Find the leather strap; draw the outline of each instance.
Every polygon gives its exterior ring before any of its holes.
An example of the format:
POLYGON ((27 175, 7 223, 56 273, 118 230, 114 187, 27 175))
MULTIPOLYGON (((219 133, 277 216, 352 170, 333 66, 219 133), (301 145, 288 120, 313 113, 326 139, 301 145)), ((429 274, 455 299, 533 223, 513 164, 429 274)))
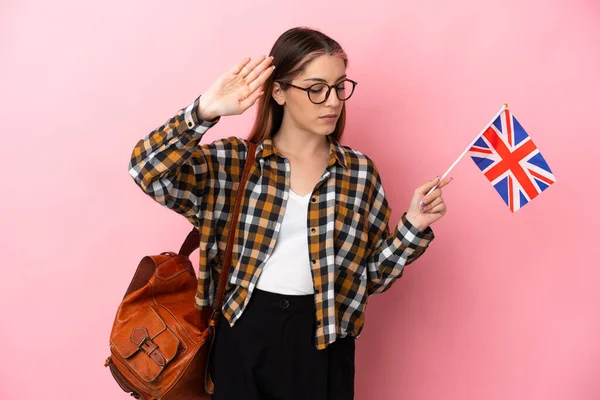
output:
POLYGON ((238 189, 236 201, 231 223, 228 238, 226 254, 223 267, 221 273, 219 284, 211 318, 209 322, 209 326, 217 326, 223 302, 226 285, 228 280, 231 263, 233 243, 238 219, 240 212, 241 202, 250 169, 254 162, 257 144, 253 142, 249 142, 249 149, 243 173, 238 189))
POLYGON ((189 257, 193 251, 199 247, 199 231, 195 226, 191 231, 186 238, 179 251, 178 254, 189 257))
MULTIPOLYGON (((219 319, 230 268, 233 244, 241 202, 250 168, 254 161, 257 143, 250 142, 249 151, 238 189, 234 211, 230 227, 224 263, 221 273, 217 293, 208 327, 210 331, 210 343, 208 348, 207 361, 205 364, 205 392, 211 395, 214 394, 214 383, 211 376, 210 369, 210 361, 213 346, 216 334, 216 329, 219 319)), ((199 246, 199 241, 193 236, 191 231, 181 249, 184 250, 192 249, 192 251, 199 246), (196 247, 192 247, 194 242, 196 247)))
POLYGON ((135 344, 151 358, 158 366, 163 367, 166 365, 166 359, 160 350, 158 345, 151 339, 148 332, 146 328, 135 328, 132 332, 130 340, 135 344))
MULTIPOLYGON (((244 191, 251 166, 254 162, 257 144, 253 142, 249 142, 249 148, 247 157, 237 193, 236 200, 229 232, 225 258, 217 290, 217 294, 213 306, 213 310, 209 324, 211 326, 216 326, 218 323, 219 315, 223 302, 224 294, 229 274, 232 254, 233 242, 241 205, 241 201, 244 191)), ((195 226, 185 239, 178 254, 188 256, 199 247, 199 231, 195 226)))

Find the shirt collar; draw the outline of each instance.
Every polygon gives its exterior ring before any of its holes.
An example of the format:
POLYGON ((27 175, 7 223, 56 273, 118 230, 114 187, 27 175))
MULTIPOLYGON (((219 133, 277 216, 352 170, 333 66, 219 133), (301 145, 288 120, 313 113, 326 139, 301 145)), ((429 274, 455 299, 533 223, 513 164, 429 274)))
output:
MULTIPOLYGON (((332 133, 326 136, 330 146, 330 153, 328 166, 331 166, 337 162, 338 164, 347 169, 345 150, 338 140, 336 140, 332 133)), ((260 141, 257 147, 256 159, 263 159, 275 154, 280 155, 277 149, 274 145, 271 136, 260 141)))

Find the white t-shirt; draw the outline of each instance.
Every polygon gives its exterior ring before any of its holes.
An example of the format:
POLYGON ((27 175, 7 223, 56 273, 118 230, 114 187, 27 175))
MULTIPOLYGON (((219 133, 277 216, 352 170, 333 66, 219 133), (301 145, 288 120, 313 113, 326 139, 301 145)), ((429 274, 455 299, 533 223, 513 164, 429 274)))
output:
POLYGON ((290 190, 289 195, 277 241, 272 253, 264 265, 256 286, 260 290, 283 294, 297 295, 314 294, 314 288, 308 249, 307 216, 310 193, 303 197, 290 190))

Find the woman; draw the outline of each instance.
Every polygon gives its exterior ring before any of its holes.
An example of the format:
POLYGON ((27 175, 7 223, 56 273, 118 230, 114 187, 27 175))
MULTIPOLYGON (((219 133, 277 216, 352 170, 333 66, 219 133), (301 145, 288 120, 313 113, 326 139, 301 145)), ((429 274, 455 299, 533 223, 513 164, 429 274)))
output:
POLYGON ((367 296, 387 290, 401 276, 404 267, 421 256, 434 236, 430 226, 447 212, 440 191, 451 179, 428 181, 416 189, 409 207, 392 231, 388 224, 391 213, 375 163, 362 152, 340 144, 345 122, 345 103, 352 95, 357 84, 346 76, 347 57, 338 43, 322 33, 306 28, 292 28, 279 37, 269 56, 243 60, 219 78, 206 92, 136 144, 130 163, 130 173, 141 189, 160 203, 185 216, 200 229, 200 269, 196 306, 200 309, 210 306, 214 298, 215 280, 221 268, 236 193, 250 141, 258 145, 244 194, 237 230, 228 289, 217 332, 211 367, 215 386, 214 399, 352 399, 354 391, 354 362, 355 340, 362 330, 367 296), (258 101, 257 119, 248 140, 234 136, 201 145, 201 137, 224 116, 241 114, 258 101), (437 188, 425 196, 437 184, 437 188))

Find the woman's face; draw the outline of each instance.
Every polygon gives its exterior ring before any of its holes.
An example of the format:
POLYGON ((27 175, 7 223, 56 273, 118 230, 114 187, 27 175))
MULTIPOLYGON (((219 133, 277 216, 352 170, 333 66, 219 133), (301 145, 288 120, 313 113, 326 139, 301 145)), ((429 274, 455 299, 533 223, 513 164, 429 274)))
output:
MULTIPOLYGON (((307 92, 290 86, 283 86, 287 90, 279 91, 278 97, 273 96, 280 105, 284 101, 284 118, 288 117, 296 128, 316 134, 326 136, 334 131, 344 103, 337 97, 335 87, 331 90, 327 99, 319 104, 314 104, 309 98, 307 92)), ((346 78, 346 70, 344 61, 340 56, 322 55, 309 62, 303 72, 294 78, 290 83, 298 87, 307 88, 317 83, 325 83, 331 85, 336 85, 346 78)), ((312 99, 318 102, 324 98, 328 88, 322 84, 312 90, 310 95, 312 99)), ((340 94, 343 99, 343 93, 340 94)))

